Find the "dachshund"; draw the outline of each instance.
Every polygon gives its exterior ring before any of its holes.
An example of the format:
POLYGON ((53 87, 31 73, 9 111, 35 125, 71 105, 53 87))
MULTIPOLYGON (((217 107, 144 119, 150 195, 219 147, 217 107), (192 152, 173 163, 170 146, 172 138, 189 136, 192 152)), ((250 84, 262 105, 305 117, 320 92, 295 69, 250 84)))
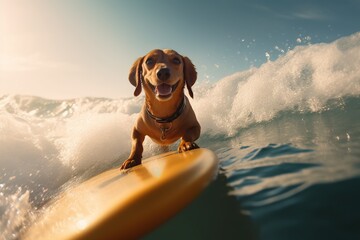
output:
POLYGON ((189 58, 181 55, 175 51, 170 49, 154 49, 144 56, 137 59, 133 64, 130 70, 129 77, 130 83, 135 87, 134 96, 138 96, 143 89, 145 96, 145 100, 140 113, 132 131, 132 147, 128 159, 124 161, 120 168, 122 170, 141 164, 143 149, 143 142, 146 136, 150 137, 153 141, 160 145, 167 146, 181 139, 178 149, 179 153, 200 147, 194 142, 199 138, 201 129, 200 125, 187 97, 184 93, 185 86, 188 89, 189 96, 193 98, 193 94, 192 87, 196 81, 197 77, 197 73, 195 67, 189 58))

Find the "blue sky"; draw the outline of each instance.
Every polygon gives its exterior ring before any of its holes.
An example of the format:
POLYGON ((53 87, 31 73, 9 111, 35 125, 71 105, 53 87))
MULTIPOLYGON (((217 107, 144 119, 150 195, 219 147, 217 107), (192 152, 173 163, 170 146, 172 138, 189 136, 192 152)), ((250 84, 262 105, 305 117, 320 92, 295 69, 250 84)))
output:
POLYGON ((294 1, 290 0, 258 1, 251 0, 225 1, 212 1, 136 0, 130 1, 96 0, 0 0, 0 64, 0 94, 20 94, 35 95, 50 98, 68 98, 90 96, 118 98, 132 96, 133 90, 127 79, 128 70, 135 59, 155 48, 171 48, 191 58, 198 70, 198 80, 214 82, 230 74, 259 66, 269 59, 274 60, 280 55, 298 45, 323 42, 330 42, 341 37, 360 31, 360 0, 317 0, 294 1))

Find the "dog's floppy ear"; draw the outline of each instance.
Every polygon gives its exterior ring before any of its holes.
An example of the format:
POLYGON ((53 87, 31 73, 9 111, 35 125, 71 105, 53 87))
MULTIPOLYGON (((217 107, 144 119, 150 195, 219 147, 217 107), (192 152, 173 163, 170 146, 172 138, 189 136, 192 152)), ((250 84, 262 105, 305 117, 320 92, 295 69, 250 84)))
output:
POLYGON ((132 85, 135 86, 134 96, 138 96, 141 92, 142 88, 141 84, 142 74, 142 67, 143 57, 140 57, 134 62, 130 70, 129 75, 129 80, 132 85))
POLYGON ((183 70, 184 74, 184 78, 186 86, 188 89, 189 94, 193 99, 193 92, 191 88, 194 84, 196 81, 197 77, 197 73, 195 67, 191 61, 188 57, 183 57, 183 61, 184 65, 183 70))

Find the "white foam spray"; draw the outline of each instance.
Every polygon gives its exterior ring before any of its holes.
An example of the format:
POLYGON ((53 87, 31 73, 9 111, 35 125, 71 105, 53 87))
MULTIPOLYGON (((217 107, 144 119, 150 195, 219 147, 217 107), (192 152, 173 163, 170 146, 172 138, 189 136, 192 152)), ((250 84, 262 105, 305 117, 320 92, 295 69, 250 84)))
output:
POLYGON ((349 96, 360 96, 360 32, 351 36, 342 38, 332 43, 326 44, 317 44, 306 46, 299 46, 288 52, 275 61, 268 61, 260 67, 237 73, 223 79, 211 86, 202 85, 195 88, 195 94, 201 97, 195 99, 192 104, 205 132, 233 135, 241 128, 246 127, 252 124, 273 119, 279 112, 291 110, 298 111, 321 111, 325 109, 329 100, 340 99, 349 96))

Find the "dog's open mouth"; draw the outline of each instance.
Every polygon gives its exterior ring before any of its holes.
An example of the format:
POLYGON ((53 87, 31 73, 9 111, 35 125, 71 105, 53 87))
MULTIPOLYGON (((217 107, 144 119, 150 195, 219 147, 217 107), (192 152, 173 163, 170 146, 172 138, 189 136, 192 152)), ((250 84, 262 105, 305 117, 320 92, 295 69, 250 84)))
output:
POLYGON ((167 83, 162 83, 156 86, 153 86, 153 85, 149 83, 153 91, 156 95, 158 97, 163 98, 167 98, 171 96, 171 95, 176 89, 180 81, 179 81, 173 85, 165 84, 167 83))

